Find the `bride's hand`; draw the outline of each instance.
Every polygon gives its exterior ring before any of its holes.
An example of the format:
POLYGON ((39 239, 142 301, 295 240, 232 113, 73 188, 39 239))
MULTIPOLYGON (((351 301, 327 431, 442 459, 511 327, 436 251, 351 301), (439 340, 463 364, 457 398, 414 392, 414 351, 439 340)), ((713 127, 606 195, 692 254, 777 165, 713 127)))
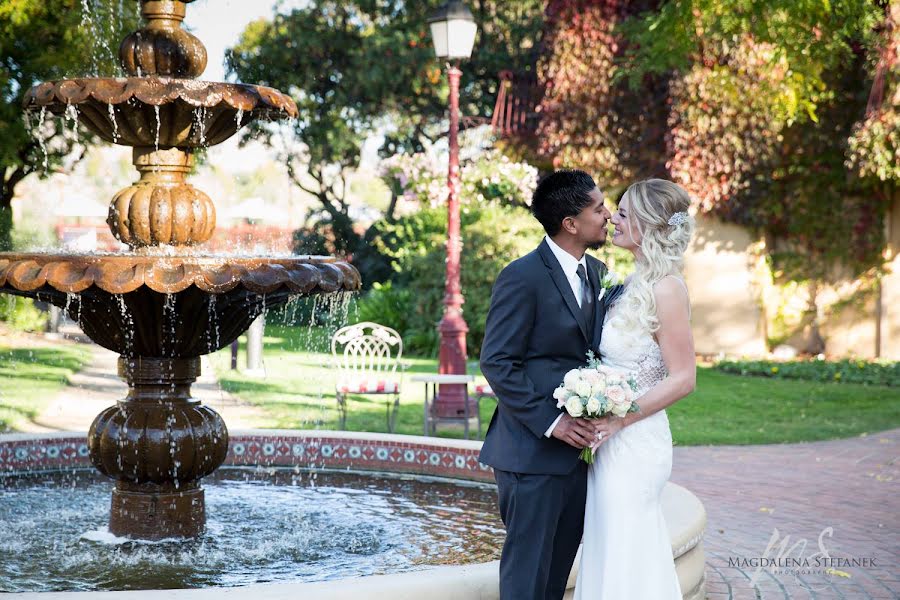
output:
POLYGON ((624 419, 613 415, 609 415, 598 419, 592 419, 591 422, 594 427, 597 439, 592 444, 591 448, 596 448, 603 444, 611 437, 620 431, 625 425, 624 419))

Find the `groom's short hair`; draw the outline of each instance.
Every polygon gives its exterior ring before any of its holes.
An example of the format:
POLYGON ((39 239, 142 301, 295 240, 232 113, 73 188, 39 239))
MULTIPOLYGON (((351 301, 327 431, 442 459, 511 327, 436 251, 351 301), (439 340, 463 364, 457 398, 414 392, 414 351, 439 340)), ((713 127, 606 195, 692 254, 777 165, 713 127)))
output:
POLYGON ((597 187, 592 177, 586 172, 575 169, 562 169, 545 176, 538 185, 533 195, 531 206, 531 211, 534 216, 542 225, 547 234, 552 237, 559 233, 563 219, 577 215, 592 202, 589 193, 597 187))

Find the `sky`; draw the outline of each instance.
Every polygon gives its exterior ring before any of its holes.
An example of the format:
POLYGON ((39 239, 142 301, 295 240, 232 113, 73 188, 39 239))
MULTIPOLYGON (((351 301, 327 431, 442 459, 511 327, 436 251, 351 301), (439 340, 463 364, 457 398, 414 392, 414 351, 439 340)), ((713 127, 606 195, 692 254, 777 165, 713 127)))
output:
MULTIPOLYGON (((236 43, 241 33, 249 23, 259 18, 269 18, 273 13, 277 0, 199 0, 188 5, 184 24, 205 44, 208 54, 208 63, 206 71, 202 74, 202 79, 210 81, 223 81, 225 76, 223 65, 225 50, 236 43)), ((301 3, 295 1, 281 4, 295 5, 301 3)))
MULTIPOLYGON (((307 0, 198 0, 188 5, 184 25, 203 42, 207 49, 208 57, 207 67, 200 79, 208 81, 225 81, 224 58, 226 49, 236 44, 241 34, 248 24, 259 18, 270 18, 276 7, 282 12, 305 5, 307 0)), ((222 144, 211 149, 209 158, 218 165, 236 172, 253 171, 274 155, 270 149, 259 144, 252 144, 240 149, 236 148, 239 136, 235 136, 222 144)), ((374 163, 380 139, 367 140, 364 151, 363 164, 374 163)))
MULTIPOLYGON (((224 61, 225 50, 237 42, 242 32, 249 23, 259 18, 269 18, 272 14, 278 0, 198 0, 188 5, 184 25, 203 42, 207 49, 208 59, 207 67, 200 79, 208 81, 225 81, 224 61)), ((234 172, 247 172, 255 170, 273 156, 271 150, 259 144, 250 144, 243 148, 238 148, 239 136, 234 136, 224 143, 210 149, 209 159, 227 170, 234 172)))

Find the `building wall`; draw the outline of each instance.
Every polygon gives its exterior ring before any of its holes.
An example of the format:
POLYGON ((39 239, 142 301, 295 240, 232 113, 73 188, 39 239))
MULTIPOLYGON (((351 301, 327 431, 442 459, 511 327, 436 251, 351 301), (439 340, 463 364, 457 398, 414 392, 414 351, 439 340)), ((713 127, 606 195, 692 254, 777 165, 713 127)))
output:
POLYGON ((696 351, 701 354, 758 355, 765 353, 765 338, 759 296, 754 283, 754 271, 757 263, 752 248, 755 242, 743 227, 722 223, 708 217, 696 215, 697 226, 693 242, 685 257, 685 277, 691 294, 692 306, 692 324, 696 351))
POLYGON ((882 356, 894 360, 900 360, 900 193, 898 193, 894 201, 888 218, 889 250, 892 260, 890 264, 890 273, 882 280, 882 329, 881 342, 882 356))
MULTIPOLYGON (((697 215, 697 228, 694 240, 685 260, 685 274, 692 298, 692 323, 697 353, 756 356, 766 354, 766 317, 771 321, 780 303, 789 307, 789 312, 802 311, 807 301, 805 286, 783 289, 766 283, 765 268, 753 247, 757 242, 744 228, 697 215)), ((836 286, 819 289, 821 333, 826 343, 826 354, 833 357, 875 358, 877 353, 877 294, 861 295, 856 292, 856 283, 851 281, 836 286)), ((900 193, 888 213, 886 228, 889 261, 887 274, 882 280, 880 358, 900 361, 900 229, 900 193)), ((798 342, 803 336, 799 333, 787 343, 798 342)))

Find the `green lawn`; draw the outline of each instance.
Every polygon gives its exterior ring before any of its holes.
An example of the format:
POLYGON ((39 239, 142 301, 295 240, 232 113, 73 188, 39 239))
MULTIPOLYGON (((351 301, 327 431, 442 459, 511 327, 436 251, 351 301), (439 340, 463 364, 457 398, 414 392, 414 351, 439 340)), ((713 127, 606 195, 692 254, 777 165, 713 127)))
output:
POLYGON ((0 432, 19 430, 22 425, 36 417, 49 403, 55 394, 67 384, 69 376, 83 367, 90 359, 91 354, 89 348, 73 345, 52 348, 12 348, 0 346, 0 432))
MULTIPOLYGON (((720 373, 707 368, 699 368, 697 391, 668 410, 676 445, 782 443, 839 438, 900 427, 900 388, 778 380, 720 373)), ((338 421, 334 391, 336 373, 328 367, 327 336, 319 329, 268 326, 265 342, 266 380, 252 378, 228 369, 228 352, 223 350, 213 358, 223 388, 266 411, 272 428, 337 429, 338 421)), ((396 431, 400 433, 421 435, 423 424, 422 398, 424 385, 408 380, 415 373, 436 373, 436 359, 403 358, 410 365, 405 374, 396 431)), ((347 430, 386 432, 385 401, 375 396, 351 396, 348 409, 347 430)), ((493 401, 484 401, 481 412, 485 430, 494 408, 493 401)), ((461 428, 439 428, 439 436, 462 438, 461 428)), ((243 343, 238 365, 244 365, 243 343)), ((471 373, 480 378, 480 373, 474 369, 471 373)))

